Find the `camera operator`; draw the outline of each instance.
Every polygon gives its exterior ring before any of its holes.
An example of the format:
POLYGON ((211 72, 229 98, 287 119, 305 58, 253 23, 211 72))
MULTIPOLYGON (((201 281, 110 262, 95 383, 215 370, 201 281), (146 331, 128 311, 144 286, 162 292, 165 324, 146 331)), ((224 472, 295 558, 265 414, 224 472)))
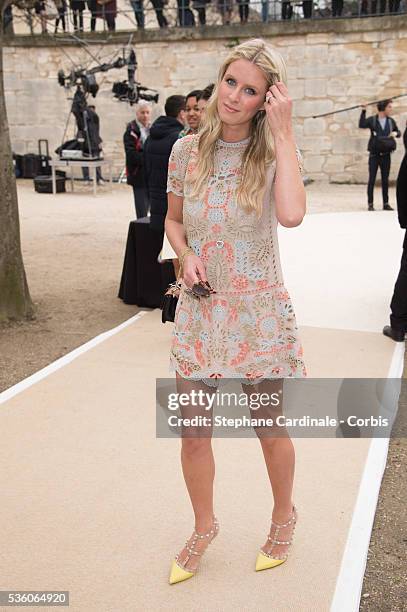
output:
MULTIPOLYGON (((87 155, 93 158, 99 158, 101 153, 102 148, 101 143, 103 142, 100 136, 100 121, 94 105, 89 105, 84 111, 85 131, 83 148, 82 150, 84 155, 87 155)), ((96 167, 96 176, 97 184, 104 180, 101 174, 101 167, 96 167)), ((83 178, 88 181, 90 180, 89 173, 89 167, 82 167, 83 178)))
POLYGON ((366 105, 362 105, 362 110, 359 122, 359 128, 365 129, 366 128, 370 129, 371 135, 368 143, 369 159, 369 177, 367 189, 368 203, 368 210, 374 210, 374 187, 378 168, 380 165, 381 173, 382 194, 383 202, 383 210, 393 210, 388 201, 388 179, 390 171, 391 159, 391 154, 396 148, 395 137, 399 138, 401 134, 394 119, 390 116, 392 112, 392 99, 386 99, 377 103, 378 114, 366 118, 366 105))

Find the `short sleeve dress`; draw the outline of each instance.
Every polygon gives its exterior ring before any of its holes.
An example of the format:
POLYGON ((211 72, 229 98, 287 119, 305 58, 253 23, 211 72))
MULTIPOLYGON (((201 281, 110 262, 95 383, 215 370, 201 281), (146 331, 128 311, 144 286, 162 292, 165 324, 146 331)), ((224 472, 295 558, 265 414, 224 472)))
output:
MULTIPOLYGON (((167 190, 183 197, 183 221, 187 243, 202 260, 205 266, 209 283, 216 292, 207 298, 197 298, 189 293, 182 281, 171 340, 170 371, 176 370, 183 378, 203 381, 207 384, 217 386, 221 379, 239 379, 246 384, 258 383, 264 379, 307 376, 295 315, 289 294, 284 284, 280 263, 277 233, 277 221, 271 189, 275 173, 275 160, 269 167, 262 214, 258 219, 255 212, 247 213, 236 203, 236 191, 241 169, 242 155, 251 138, 233 143, 217 140, 213 174, 209 179, 203 199, 195 200, 190 199, 191 185, 184 179, 193 171, 197 161, 198 135, 189 135, 175 142, 169 159, 167 190)), ((296 149, 301 174, 303 170, 301 153, 296 149)))

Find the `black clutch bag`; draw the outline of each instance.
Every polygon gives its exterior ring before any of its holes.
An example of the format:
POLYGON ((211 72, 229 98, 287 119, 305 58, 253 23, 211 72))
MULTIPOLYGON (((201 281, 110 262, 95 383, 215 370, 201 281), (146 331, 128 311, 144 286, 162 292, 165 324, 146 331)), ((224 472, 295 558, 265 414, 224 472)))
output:
POLYGON ((169 285, 163 297, 161 306, 162 312, 162 323, 170 322, 174 322, 176 309, 180 292, 180 284, 178 281, 169 285))

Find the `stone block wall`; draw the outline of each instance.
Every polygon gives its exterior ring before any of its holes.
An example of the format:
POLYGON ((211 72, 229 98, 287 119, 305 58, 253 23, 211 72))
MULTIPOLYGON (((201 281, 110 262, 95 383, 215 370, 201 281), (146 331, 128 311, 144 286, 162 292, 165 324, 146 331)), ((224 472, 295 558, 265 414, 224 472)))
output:
MULTIPOLYGON (((307 176, 315 180, 365 183, 367 179, 367 144, 370 131, 358 129, 360 108, 317 118, 312 116, 371 101, 406 93, 407 20, 396 15, 391 17, 324 20, 308 22, 260 24, 237 27, 211 28, 158 31, 148 33, 136 32, 133 41, 137 54, 138 66, 137 79, 144 85, 159 90, 160 100, 154 111, 154 118, 162 114, 166 96, 203 87, 216 79, 218 68, 234 41, 261 36, 277 47, 287 62, 289 79, 288 88, 294 103, 293 120, 297 143, 303 154, 307 176)), ((71 61, 84 65, 90 63, 90 57, 80 46, 41 37, 16 37, 6 44, 4 51, 4 76, 9 122, 13 148, 16 153, 35 152, 38 138, 48 138, 52 152, 62 141, 68 118, 71 101, 57 81, 57 72, 61 67, 66 72, 72 68, 71 61)), ((105 156, 114 159, 115 175, 120 173, 124 165, 122 138, 126 123, 134 116, 134 108, 115 100, 111 92, 113 81, 126 79, 126 69, 120 69, 97 75, 100 90, 94 102, 100 117, 105 156)), ((88 35, 86 39, 91 51, 105 61, 120 51, 129 38, 127 33, 112 34, 107 43, 103 34, 88 35)), ((407 124, 407 96, 393 100, 394 117, 402 134, 407 124)), ((392 156, 391 180, 395 180, 405 150, 399 138, 397 150, 392 156)), ((74 120, 71 115, 65 138, 74 137, 74 120)), ((368 106, 368 114, 376 112, 375 106, 368 106)))

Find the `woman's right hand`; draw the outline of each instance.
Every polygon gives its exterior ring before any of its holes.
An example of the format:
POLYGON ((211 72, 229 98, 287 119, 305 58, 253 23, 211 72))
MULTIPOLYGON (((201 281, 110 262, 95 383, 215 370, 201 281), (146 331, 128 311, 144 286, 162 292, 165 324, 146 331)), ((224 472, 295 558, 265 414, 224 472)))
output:
POLYGON ((194 284, 199 283, 200 280, 207 281, 206 271, 203 263, 201 259, 196 254, 188 253, 184 258, 183 269, 183 273, 182 277, 185 284, 190 290, 194 284))

